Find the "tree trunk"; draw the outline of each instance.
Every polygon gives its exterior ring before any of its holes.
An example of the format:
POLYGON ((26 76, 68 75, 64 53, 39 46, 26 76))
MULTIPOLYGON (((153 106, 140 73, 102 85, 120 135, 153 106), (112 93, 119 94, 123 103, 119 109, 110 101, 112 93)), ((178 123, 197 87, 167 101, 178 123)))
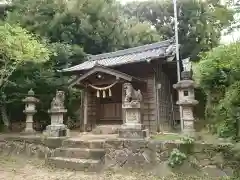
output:
POLYGON ((4 104, 3 104, 1 106, 0 104, 0 108, 1 118, 4 124, 4 131, 8 131, 10 127, 10 123, 7 113, 6 109, 6 105, 4 104))

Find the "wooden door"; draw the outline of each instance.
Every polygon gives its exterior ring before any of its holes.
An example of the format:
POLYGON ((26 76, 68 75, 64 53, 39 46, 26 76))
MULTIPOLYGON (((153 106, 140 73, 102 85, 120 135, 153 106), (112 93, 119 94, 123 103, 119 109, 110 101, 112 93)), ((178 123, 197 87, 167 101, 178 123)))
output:
POLYGON ((117 84, 111 88, 112 92, 112 96, 110 97, 108 96, 104 98, 99 98, 98 120, 98 123, 103 124, 122 124, 122 94, 121 89, 122 91, 122 86, 121 84, 117 84))
POLYGON ((122 104, 120 103, 103 103, 105 104, 100 104, 100 121, 122 121, 122 104))

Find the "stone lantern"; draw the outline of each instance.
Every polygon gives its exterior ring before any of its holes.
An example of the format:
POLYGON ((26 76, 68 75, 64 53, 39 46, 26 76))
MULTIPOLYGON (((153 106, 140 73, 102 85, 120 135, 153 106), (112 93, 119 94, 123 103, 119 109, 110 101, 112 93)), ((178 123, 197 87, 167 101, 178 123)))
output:
POLYGON ((194 126, 194 122, 193 107, 199 103, 197 102, 199 101, 195 100, 195 96, 194 92, 195 84, 193 80, 192 81, 191 67, 191 63, 188 58, 182 61, 184 62, 183 63, 184 70, 185 71, 181 72, 181 76, 182 80, 181 80, 176 84, 173 85, 174 88, 178 90, 179 98, 179 99, 177 102, 177 104, 181 106, 182 112, 183 113, 180 112, 181 119, 183 124, 182 128, 182 132, 185 134, 192 136, 194 136, 195 129, 194 126))
POLYGON ((33 90, 32 89, 28 91, 28 94, 26 98, 22 100, 25 104, 25 110, 23 111, 26 115, 26 126, 24 131, 23 132, 23 133, 32 134, 30 133, 35 133, 35 130, 33 128, 33 115, 37 112, 36 109, 36 103, 40 102, 39 101, 38 99, 34 97, 35 94, 33 90))

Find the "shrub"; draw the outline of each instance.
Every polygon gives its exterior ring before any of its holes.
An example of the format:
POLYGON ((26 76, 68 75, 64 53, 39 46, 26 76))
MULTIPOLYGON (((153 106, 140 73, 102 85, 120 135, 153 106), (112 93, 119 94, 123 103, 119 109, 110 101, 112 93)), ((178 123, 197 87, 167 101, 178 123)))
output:
POLYGON ((203 90, 206 95, 206 101, 205 116, 208 121, 213 132, 218 134, 221 137, 227 138, 228 137, 235 138, 239 136, 238 131, 240 119, 240 66, 240 42, 237 43, 228 45, 229 46, 220 46, 212 50, 207 53, 201 55, 201 59, 199 63, 195 66, 195 72, 194 76, 199 85, 203 90))
POLYGON ((187 157, 186 155, 176 148, 174 149, 173 149, 168 160, 168 165, 173 168, 177 166, 178 166, 182 165, 184 161, 187 157))

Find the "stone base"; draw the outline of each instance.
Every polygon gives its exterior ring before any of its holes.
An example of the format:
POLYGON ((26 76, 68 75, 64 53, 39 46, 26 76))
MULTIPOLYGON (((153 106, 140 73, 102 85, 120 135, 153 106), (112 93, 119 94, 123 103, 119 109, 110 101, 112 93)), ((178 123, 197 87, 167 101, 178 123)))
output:
POLYGON ((121 125, 97 125, 99 126, 95 126, 97 127, 93 129, 92 132, 94 134, 118 134, 119 129, 121 128, 121 125))
POLYGON ((122 129, 131 129, 142 130, 143 129, 143 125, 139 123, 126 123, 122 125, 121 128, 122 129))
POLYGON ((142 139, 147 138, 149 137, 149 133, 148 129, 143 130, 139 129, 125 129, 121 128, 120 130, 119 128, 119 136, 120 138, 131 139, 142 139))
POLYGON ((33 129, 24 129, 24 131, 20 132, 20 134, 27 135, 36 134, 37 132, 33 129))
POLYGON ((57 124, 55 125, 48 125, 46 128, 45 134, 48 136, 53 137, 64 137, 69 136, 69 130, 66 125, 62 124, 57 124))
POLYGON ((183 120, 183 131, 182 129, 183 134, 194 137, 195 135, 194 120, 194 119, 189 120, 188 118, 188 120, 184 119, 183 120))

